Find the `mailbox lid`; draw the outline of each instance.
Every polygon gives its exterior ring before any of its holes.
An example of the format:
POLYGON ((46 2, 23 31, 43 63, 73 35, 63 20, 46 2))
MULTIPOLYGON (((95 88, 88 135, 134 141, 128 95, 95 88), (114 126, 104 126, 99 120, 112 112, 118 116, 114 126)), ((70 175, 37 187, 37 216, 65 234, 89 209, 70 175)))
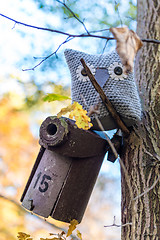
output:
POLYGON ((100 155, 103 153, 107 151, 108 143, 106 139, 102 138, 98 135, 90 130, 85 130, 78 128, 74 121, 67 118, 58 118, 54 117, 50 116, 52 117, 47 117, 42 124, 40 128, 40 142, 39 140, 40 145, 50 150, 58 153, 62 155, 75 158, 79 157, 80 158, 92 157, 100 155))

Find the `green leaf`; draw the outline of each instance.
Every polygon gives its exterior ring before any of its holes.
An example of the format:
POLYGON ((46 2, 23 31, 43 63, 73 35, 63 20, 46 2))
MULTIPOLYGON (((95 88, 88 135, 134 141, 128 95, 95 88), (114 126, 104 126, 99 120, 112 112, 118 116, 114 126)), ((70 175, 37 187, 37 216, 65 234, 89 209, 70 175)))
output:
POLYGON ((52 93, 51 94, 47 94, 47 95, 43 97, 43 101, 47 101, 50 102, 58 100, 56 101, 62 101, 70 99, 68 96, 61 95, 52 93))

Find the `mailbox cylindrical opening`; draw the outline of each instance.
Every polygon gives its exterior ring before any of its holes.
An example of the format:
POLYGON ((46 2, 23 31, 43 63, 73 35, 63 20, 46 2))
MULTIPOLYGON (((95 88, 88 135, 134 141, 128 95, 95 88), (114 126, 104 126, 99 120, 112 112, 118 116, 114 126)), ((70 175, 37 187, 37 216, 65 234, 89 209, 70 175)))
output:
POLYGON ((47 133, 50 135, 55 135, 57 131, 57 126, 54 124, 52 123, 48 125, 47 128, 47 133))
POLYGON ((66 137, 69 132, 68 125, 68 124, 65 118, 57 118, 56 116, 52 116, 47 118, 46 118, 41 125, 40 130, 40 142, 39 140, 40 145, 47 149, 50 147, 56 146, 60 144, 67 139, 66 137))

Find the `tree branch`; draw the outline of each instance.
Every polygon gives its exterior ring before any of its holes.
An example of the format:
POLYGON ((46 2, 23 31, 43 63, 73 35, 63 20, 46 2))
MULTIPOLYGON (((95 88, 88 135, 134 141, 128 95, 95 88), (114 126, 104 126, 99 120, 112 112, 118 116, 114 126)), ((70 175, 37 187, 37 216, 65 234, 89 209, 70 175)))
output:
MULTIPOLYGON (((36 65, 34 67, 27 69, 22 70, 24 71, 33 70, 40 65, 49 58, 56 54, 62 45, 75 38, 92 38, 103 39, 108 41, 111 40, 115 40, 115 38, 111 37, 104 36, 100 35, 92 34, 95 33, 106 31, 110 29, 105 29, 94 31, 88 31, 83 21, 80 20, 76 15, 65 3, 65 2, 66 1, 62 2, 59 0, 55 0, 64 6, 73 16, 78 21, 82 24, 84 28, 86 33, 78 34, 73 34, 58 30, 42 27, 40 27, 33 25, 28 24, 17 20, 0 13, 0 17, 1 16, 15 23, 12 29, 14 29, 16 25, 17 24, 22 25, 26 27, 28 27, 39 30, 46 31, 53 33, 55 33, 67 36, 67 39, 59 45, 59 47, 52 53, 46 57, 36 65)), ((140 39, 144 42, 152 43, 156 44, 160 44, 160 41, 155 39, 140 39)))
POLYGON ((84 28, 87 33, 88 35, 89 33, 83 21, 80 20, 76 15, 65 3, 65 1, 61 2, 60 0, 56 0, 56 1, 64 6, 72 15, 76 20, 82 24, 84 28))
POLYGON ((103 226, 107 228, 112 227, 124 227, 130 225, 132 225, 132 223, 120 224, 122 225, 118 224, 114 224, 114 223, 110 225, 107 225, 103 226))
POLYGON ((132 225, 132 223, 128 223, 122 224, 120 225, 116 224, 116 217, 114 216, 113 224, 104 226, 105 227, 109 228, 110 227, 114 227, 112 226, 117 227, 124 227, 130 225, 132 225))
POLYGON ((55 51, 46 57, 45 57, 37 64, 33 67, 31 68, 26 69, 22 69, 22 71, 26 71, 35 70, 35 68, 37 68, 39 66, 45 61, 49 58, 53 56, 53 55, 57 55, 56 54, 63 44, 67 43, 68 42, 74 38, 68 36, 65 41, 61 43, 55 51))
POLYGON ((103 90, 98 83, 88 67, 87 66, 83 58, 80 60, 92 84, 96 90, 99 94, 104 104, 111 115, 116 123, 117 123, 117 126, 123 131, 126 136, 128 136, 130 133, 128 129, 123 122, 116 111, 111 103, 105 94, 103 90))
MULTIPOLYGON (((90 32, 86 34, 87 33, 77 34, 73 34, 65 32, 58 30, 48 28, 40 27, 37 26, 24 23, 9 17, 1 13, 0 12, 0 16, 1 16, 9 20, 14 22, 16 24, 22 25, 27 27, 34 28, 34 29, 46 31, 59 34, 65 35, 69 37, 76 38, 96 38, 108 40, 115 40, 115 38, 111 37, 101 36, 103 35, 96 35, 90 33, 99 32, 105 31, 105 29, 94 31, 90 31, 90 32)), ((151 43, 160 44, 160 40, 152 39, 141 39, 141 41, 151 43)), ((107 28, 106 30, 108 30, 107 28)))
MULTIPOLYGON (((59 34, 65 35, 69 37, 76 38, 84 38, 82 37, 86 38, 87 37, 92 38, 96 38, 108 40, 116 40, 112 37, 108 37, 99 35, 90 34, 92 33, 91 31, 88 35, 88 33, 77 34, 73 34, 65 32, 58 30, 48 28, 40 27, 37 26, 24 23, 9 17, 1 13, 0 12, 0 16, 1 16, 15 23, 15 24, 24 25, 22 26, 33 28, 39 30, 46 31, 59 34)), ((98 31, 93 31, 93 33, 96 32, 101 32, 106 30, 96 30, 98 31)))
MULTIPOLYGON (((119 147, 114 140, 114 136, 111 140, 109 137, 106 133, 104 128, 102 124, 97 115, 98 112, 99 114, 99 110, 96 111, 93 107, 93 110, 89 110, 91 111, 88 113, 89 118, 94 112, 95 116, 95 120, 96 120, 100 130, 103 131, 104 136, 106 139, 109 145, 109 148, 108 145, 106 151, 110 151, 110 149, 111 149, 115 157, 115 161, 118 157, 117 148, 119 147)), ((88 107, 84 98, 83 95, 80 95, 82 99, 85 106, 88 107)))
POLYGON ((136 200, 140 198, 144 195, 151 191, 156 185, 159 181, 160 179, 160 174, 158 177, 151 187, 147 188, 146 191, 145 191, 139 195, 134 198, 133 200, 136 200))
POLYGON ((102 132, 103 130, 104 134, 105 137, 113 153, 115 157, 116 160, 118 158, 118 154, 116 149, 114 145, 108 136, 104 131, 105 131, 105 130, 101 122, 97 116, 96 114, 95 117, 95 118, 99 127, 101 130, 102 132))
MULTIPOLYGON (((24 209, 17 201, 6 196, 2 194, 0 194, 0 198, 12 203, 17 207, 19 208, 17 209, 21 209, 19 210, 25 213, 29 213, 28 214, 30 213, 24 209)), ((55 228, 61 231, 67 232, 67 230, 63 228, 59 227, 52 223, 48 221, 48 220, 41 217, 37 215, 33 215, 42 221, 44 222, 44 220, 46 224, 50 225, 50 226, 55 228)), ((72 237, 74 240, 78 240, 77 237, 76 237, 72 235, 72 237)))
POLYGON ((160 40, 152 39, 141 39, 142 42, 146 42, 151 43, 160 44, 160 40))
POLYGON ((119 5, 116 0, 114 1, 115 3, 115 9, 117 12, 118 16, 120 20, 121 28, 123 24, 123 23, 121 18, 118 5, 119 5))
POLYGON ((10 202, 14 204, 15 206, 16 204, 16 208, 17 207, 22 211, 26 213, 25 209, 16 201, 15 200, 8 197, 4 195, 0 194, 0 198, 10 202))

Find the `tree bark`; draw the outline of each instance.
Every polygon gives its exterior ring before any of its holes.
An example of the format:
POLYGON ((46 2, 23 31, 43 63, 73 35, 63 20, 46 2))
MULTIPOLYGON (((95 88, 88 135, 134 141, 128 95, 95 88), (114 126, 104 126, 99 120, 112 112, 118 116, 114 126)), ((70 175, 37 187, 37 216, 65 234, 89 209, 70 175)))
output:
MULTIPOLYGON (((122 227, 122 239, 128 240, 132 239, 139 240, 156 240, 160 239, 160 181, 157 180, 160 174, 160 44, 144 43, 144 45, 137 55, 135 65, 135 77, 139 91, 143 109, 142 122, 133 128, 131 133, 125 144, 121 158, 126 168, 128 177, 125 176, 124 169, 121 170, 122 174, 121 183, 122 181, 122 224, 131 223, 133 224, 122 227), (141 193, 145 193, 141 197, 141 193), (130 191, 130 186, 132 190, 130 191)), ((140 38, 160 39, 160 0, 138 0, 137 32, 140 38)))

